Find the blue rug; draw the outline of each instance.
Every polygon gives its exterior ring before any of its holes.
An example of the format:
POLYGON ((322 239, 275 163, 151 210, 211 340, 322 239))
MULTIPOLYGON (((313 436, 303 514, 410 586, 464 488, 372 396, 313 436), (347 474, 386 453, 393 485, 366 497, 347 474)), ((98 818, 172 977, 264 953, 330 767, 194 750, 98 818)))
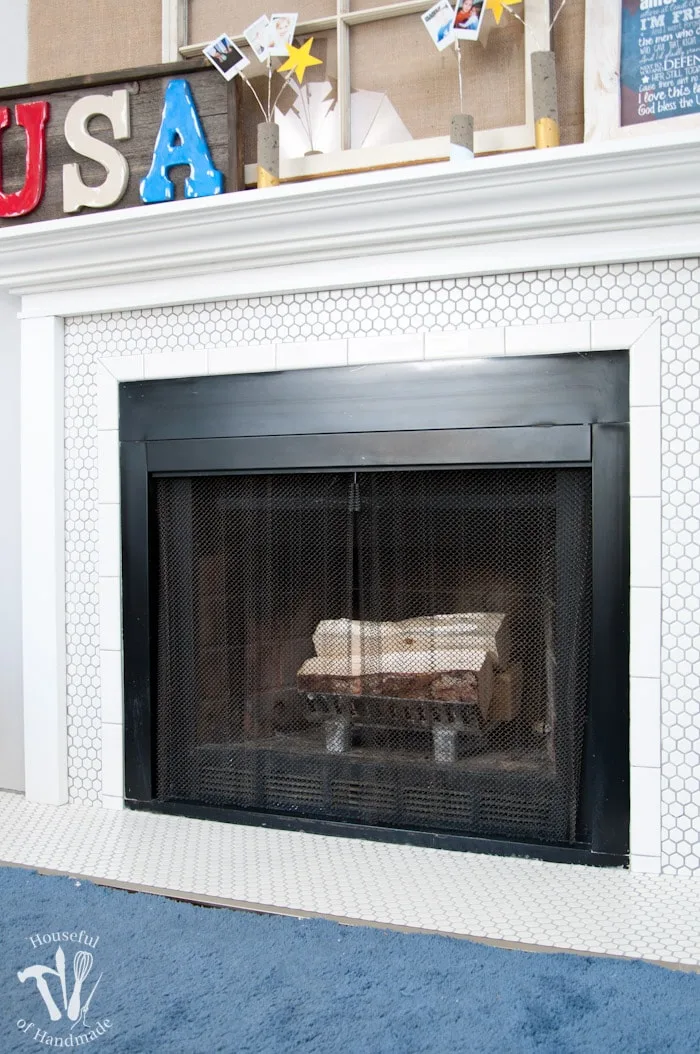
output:
POLYGON ((115 1054, 287 1054, 430 1054, 531 1052, 617 1054, 696 1054, 700 1049, 700 976, 638 962, 509 951, 458 939, 401 933, 182 904, 161 897, 110 890, 84 882, 1 868, 2 943, 0 1051, 6 1054, 58 1048, 115 1054))

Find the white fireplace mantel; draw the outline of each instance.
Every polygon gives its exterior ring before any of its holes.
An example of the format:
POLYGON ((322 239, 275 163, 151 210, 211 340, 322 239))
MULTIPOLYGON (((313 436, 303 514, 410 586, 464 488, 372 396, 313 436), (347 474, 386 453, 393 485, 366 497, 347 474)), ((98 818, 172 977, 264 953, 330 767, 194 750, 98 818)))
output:
POLYGON ((665 137, 645 141, 576 146, 482 158, 463 168, 444 163, 342 177, 234 194, 105 212, 17 226, 0 231, 0 288, 23 297, 24 316, 62 315, 351 286, 617 262, 688 257, 700 251, 700 139, 665 137))
MULTIPOLYGON (((26 766, 28 799, 58 803, 67 801, 65 650, 63 319, 70 316, 360 286, 692 257, 700 255, 700 140, 664 139, 580 146, 479 159, 464 169, 444 164, 389 171, 24 225, 0 230, 0 289, 21 299, 23 585, 25 742, 32 746, 26 766)), ((522 354, 630 349, 633 545, 649 521, 649 502, 660 525, 660 408, 661 318, 633 316, 551 326, 548 316, 537 324, 457 334, 473 354, 522 354)), ((633 712, 660 724, 661 542, 644 551, 644 578, 632 581, 632 641, 641 665, 632 669, 633 712)), ((640 869, 659 869, 660 764, 632 760, 633 847, 640 869)), ((226 366, 214 363, 206 347, 171 353, 168 342, 155 340, 141 351, 143 376, 176 376, 199 362, 197 373, 236 372, 234 348, 223 350, 226 366), (145 361, 173 358, 172 366, 163 360, 150 374, 145 361)), ((439 333, 415 336, 411 358, 452 353, 439 333)), ((101 451, 117 481, 118 432, 102 420, 101 451)), ((110 625, 119 629, 119 579, 111 573, 108 592, 114 601, 110 625)), ((131 378, 113 374, 107 404, 115 409, 117 381, 131 378)), ((313 365, 313 347, 299 348, 299 363, 313 365)), ((343 362, 370 361, 352 346, 343 362)), ((118 494, 107 503, 118 529, 118 494)), ((269 348, 259 347, 256 369, 269 348)))

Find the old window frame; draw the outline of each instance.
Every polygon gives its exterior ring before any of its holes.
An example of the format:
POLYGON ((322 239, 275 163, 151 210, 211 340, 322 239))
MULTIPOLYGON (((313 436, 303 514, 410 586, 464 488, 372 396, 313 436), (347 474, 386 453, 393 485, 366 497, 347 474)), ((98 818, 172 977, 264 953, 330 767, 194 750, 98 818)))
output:
POLYGON ((620 87, 622 0, 586 0, 585 21, 584 104, 585 117, 584 142, 592 142, 689 132, 700 127, 700 114, 689 114, 633 125, 621 126, 620 87))
MULTIPOLYGON (((350 0, 336 0, 336 14, 298 22, 297 33, 310 34, 331 30, 336 31, 339 109, 342 150, 318 155, 282 160, 280 174, 283 181, 386 167, 446 160, 449 150, 448 134, 379 147, 350 148, 350 33, 351 27, 408 15, 421 15, 435 0, 405 0, 373 8, 350 10, 350 0)), ((524 124, 477 131, 475 135, 475 153, 482 154, 508 152, 533 148, 535 144, 534 121, 532 99, 531 55, 534 51, 550 49, 550 21, 549 0, 527 0, 524 11, 525 31, 524 66, 525 120, 524 124)), ((179 35, 179 56, 186 58, 199 57, 207 42, 187 44, 187 0, 162 0, 165 44, 166 6, 168 10, 169 41, 173 40, 173 26, 177 24, 179 35)), ((255 183, 255 165, 247 165, 245 175, 247 184, 255 183)), ((245 43, 244 36, 232 37, 238 43, 245 43)), ((426 48, 431 46, 426 35, 426 48)))
POLYGON ((178 61, 180 57, 180 48, 187 43, 188 33, 189 0, 161 0, 161 62, 168 63, 178 61))

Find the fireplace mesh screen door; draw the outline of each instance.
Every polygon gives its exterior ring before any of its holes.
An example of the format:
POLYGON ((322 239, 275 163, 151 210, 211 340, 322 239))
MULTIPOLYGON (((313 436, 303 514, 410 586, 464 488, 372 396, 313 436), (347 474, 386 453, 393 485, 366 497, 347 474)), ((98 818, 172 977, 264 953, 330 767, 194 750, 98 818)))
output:
POLYGON ((156 795, 158 799, 388 827, 431 830, 533 841, 575 841, 587 697, 590 618, 591 479, 588 469, 500 469, 288 473, 155 478, 153 487, 157 543, 156 795))

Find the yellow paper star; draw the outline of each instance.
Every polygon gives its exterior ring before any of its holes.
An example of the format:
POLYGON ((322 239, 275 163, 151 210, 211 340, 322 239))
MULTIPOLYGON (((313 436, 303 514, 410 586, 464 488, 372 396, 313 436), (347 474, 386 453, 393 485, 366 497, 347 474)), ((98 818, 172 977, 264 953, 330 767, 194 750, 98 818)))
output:
POLYGON ((303 82, 304 73, 308 67, 322 63, 322 60, 315 57, 310 54, 310 49, 313 42, 313 37, 311 37, 299 48, 287 44, 285 45, 289 56, 285 63, 278 68, 278 72, 291 71, 295 73, 300 84, 303 82))
POLYGON ((499 26, 504 7, 508 7, 513 6, 522 2, 522 0, 507 0, 507 4, 502 0, 486 0, 486 8, 492 10, 496 24, 499 26))

